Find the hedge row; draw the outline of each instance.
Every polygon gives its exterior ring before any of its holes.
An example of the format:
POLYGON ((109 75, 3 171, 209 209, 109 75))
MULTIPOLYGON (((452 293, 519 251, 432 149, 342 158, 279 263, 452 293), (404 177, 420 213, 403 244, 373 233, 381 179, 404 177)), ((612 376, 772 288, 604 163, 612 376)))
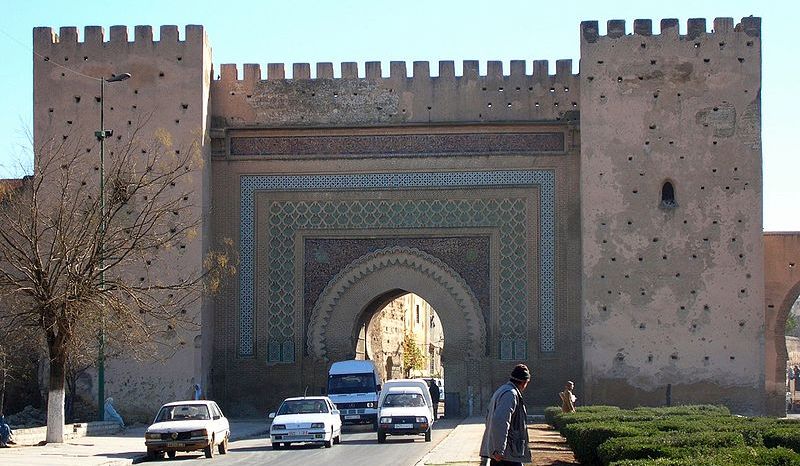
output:
POLYGON ((693 451, 691 455, 680 457, 665 457, 654 459, 626 460, 614 462, 609 466, 737 466, 800 466, 800 455, 788 449, 782 448, 754 448, 746 447, 709 451, 693 451))
POLYGON ((581 464, 593 466, 661 465, 708 464, 747 466, 752 465, 800 465, 800 423, 793 420, 732 416, 726 407, 701 405, 663 408, 640 408, 628 410, 605 406, 582 407, 575 413, 562 414, 559 408, 546 408, 545 419, 563 434, 581 464))

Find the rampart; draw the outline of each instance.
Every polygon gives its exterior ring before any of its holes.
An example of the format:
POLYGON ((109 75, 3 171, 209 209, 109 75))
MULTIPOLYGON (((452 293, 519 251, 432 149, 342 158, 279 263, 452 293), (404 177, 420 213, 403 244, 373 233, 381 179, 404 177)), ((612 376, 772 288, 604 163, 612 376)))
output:
MULTIPOLYGON (((561 292, 574 281, 571 274, 582 272, 581 288, 555 310, 570 317, 555 330, 572 344, 571 362, 544 358, 545 386, 558 387, 563 381, 555 381, 582 359, 582 402, 630 405, 701 402, 723 403, 740 412, 765 412, 764 247, 762 243, 762 193, 760 115, 761 61, 760 18, 748 17, 735 24, 732 18, 715 18, 712 32, 704 19, 690 19, 682 35, 677 20, 663 19, 656 34, 651 20, 636 20, 629 32, 624 21, 608 21, 605 36, 593 20, 580 25, 580 74, 572 73, 572 60, 558 60, 553 71, 547 61, 511 61, 507 71, 499 61, 488 61, 483 75, 477 61, 453 62, 391 62, 388 71, 378 62, 342 63, 337 74, 332 63, 292 63, 290 80, 284 63, 222 65, 216 79, 203 27, 188 26, 182 42, 175 26, 164 26, 157 42, 149 26, 136 26, 132 42, 124 26, 113 26, 107 40, 101 28, 87 27, 80 42, 76 28, 34 29, 34 117, 36 138, 91 129, 98 119, 98 82, 65 72, 56 62, 97 78, 130 71, 131 81, 106 88, 107 125, 122 134, 143 111, 155 115, 148 128, 167 128, 179 143, 198 142, 205 160, 214 160, 192 181, 199 212, 207 216, 215 194, 215 228, 236 236, 242 223, 241 179, 248 175, 517 170, 533 168, 556 171, 556 288, 561 292), (513 132, 524 126, 529 135, 540 129, 567 137, 561 150, 514 149, 490 156, 484 145, 473 154, 455 147, 434 157, 375 157, 374 134, 490 133, 494 129, 513 132), (232 136, 282 136, 298 128, 297 136, 356 133, 369 146, 357 161, 335 151, 304 158, 293 144, 273 159, 248 153, 229 158, 232 136), (582 319, 563 313, 580 308, 582 319)), ((231 353, 213 365, 288 390, 314 371, 289 364, 268 365, 266 353, 266 319, 257 322, 255 359, 237 358, 239 283, 223 291, 223 297, 203 314, 203 333, 172 361, 137 381, 138 375, 153 368, 120 367, 119 390, 134 397, 179 395, 195 375, 208 387, 210 361, 215 321, 220 331, 213 341, 231 353)), ((216 232, 207 227, 182 259, 193 267, 216 232)), ((97 156, 93 141, 88 142, 88 158, 97 156)), ((169 262, 164 274, 180 269, 169 262)), ((535 317, 537 303, 528 310, 535 317)))
POLYGON ((597 22, 581 23, 581 165, 583 252, 584 377, 589 401, 628 405, 709 401, 723 402, 740 412, 764 412, 764 276, 763 271, 760 112, 760 18, 745 18, 736 26, 731 18, 716 18, 713 32, 708 32, 705 19, 689 19, 685 35, 680 35, 677 20, 662 20, 660 35, 653 35, 650 20, 635 20, 632 34, 626 32, 625 21, 608 21, 606 36, 599 36, 597 22))
POLYGON ((463 61, 461 77, 456 75, 454 61, 441 61, 438 65, 438 76, 431 76, 429 62, 414 62, 411 77, 404 62, 391 62, 388 76, 384 76, 380 62, 366 62, 363 77, 359 76, 358 64, 351 62, 341 64, 341 77, 334 78, 333 63, 316 63, 316 77, 311 78, 311 65, 306 63, 292 64, 292 79, 285 79, 284 63, 268 64, 266 80, 262 80, 261 67, 256 64, 245 64, 241 80, 236 65, 222 65, 219 79, 212 82, 213 127, 218 128, 240 128, 259 125, 280 126, 317 126, 384 125, 461 122, 556 121, 569 118, 579 110, 579 78, 572 74, 572 60, 557 60, 555 74, 550 74, 549 61, 532 61, 532 75, 526 68, 531 64, 518 59, 510 62, 510 74, 504 74, 502 61, 487 61, 486 75, 479 75, 479 61, 463 61))

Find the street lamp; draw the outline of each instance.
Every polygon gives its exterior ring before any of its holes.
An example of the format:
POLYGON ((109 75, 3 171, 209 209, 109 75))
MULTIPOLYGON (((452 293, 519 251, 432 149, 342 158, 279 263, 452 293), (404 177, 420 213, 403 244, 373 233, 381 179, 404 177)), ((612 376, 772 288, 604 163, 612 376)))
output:
MULTIPOLYGON (((105 209, 104 174, 104 143, 105 139, 113 135, 113 131, 104 129, 104 88, 105 82, 113 83, 126 80, 131 77, 131 73, 123 73, 107 78, 99 78, 101 91, 100 98, 100 129, 94 133, 99 142, 100 148, 100 163, 99 167, 100 185, 100 206, 101 212, 100 237, 100 284, 101 290, 105 290, 104 267, 104 237, 106 228, 105 209)), ((104 309, 101 308, 101 317, 100 328, 98 338, 98 416, 99 420, 103 420, 105 392, 105 322, 104 309)))

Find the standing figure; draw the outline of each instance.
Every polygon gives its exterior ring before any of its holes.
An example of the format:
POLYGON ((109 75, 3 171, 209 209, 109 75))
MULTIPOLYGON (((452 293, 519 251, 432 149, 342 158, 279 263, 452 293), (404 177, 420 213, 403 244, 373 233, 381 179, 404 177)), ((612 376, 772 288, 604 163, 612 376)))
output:
POLYGON ((796 365, 794 367, 794 383, 795 381, 794 387, 794 391, 797 392, 799 387, 800 389, 800 366, 796 365))
POLYGON ((562 405, 562 412, 567 413, 571 413, 576 411, 574 405, 576 401, 576 397, 573 393, 574 388, 574 384, 572 381, 568 381, 565 385, 564 390, 559 393, 562 405))
POLYGON ((113 406, 113 398, 110 397, 105 400, 104 407, 104 421, 112 421, 117 423, 121 428, 125 428, 124 422, 122 418, 113 406))
POLYGON ((489 402, 484 432, 480 448, 480 456, 484 459, 488 458, 490 466, 521 466, 523 462, 531 462, 531 454, 528 444, 528 434, 526 424, 527 413, 523 402, 522 393, 527 387, 531 377, 529 369, 523 364, 519 364, 513 369, 509 381, 498 388, 489 402))
POLYGON ((202 392, 201 388, 199 384, 194 384, 193 389, 193 399, 196 400, 201 400, 202 398, 202 392))
POLYGON ((429 385, 429 390, 433 406, 433 415, 434 420, 438 419, 438 406, 440 399, 440 391, 435 379, 431 379, 429 385))
POLYGON ((10 427, 6 422, 4 415, 0 413, 0 447, 6 448, 10 444, 15 444, 11 440, 11 436, 13 433, 10 427))

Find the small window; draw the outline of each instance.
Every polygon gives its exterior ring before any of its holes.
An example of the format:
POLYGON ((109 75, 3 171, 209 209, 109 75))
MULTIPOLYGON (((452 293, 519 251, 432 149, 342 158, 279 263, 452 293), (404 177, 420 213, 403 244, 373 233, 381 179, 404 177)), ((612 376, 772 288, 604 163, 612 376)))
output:
POLYGON ((418 305, 416 305, 416 323, 419 324, 420 322, 420 306, 418 305))
POLYGON ((675 209, 678 205, 675 196, 675 192, 672 182, 667 181, 662 185, 661 196, 661 200, 660 207, 664 209, 675 209))

